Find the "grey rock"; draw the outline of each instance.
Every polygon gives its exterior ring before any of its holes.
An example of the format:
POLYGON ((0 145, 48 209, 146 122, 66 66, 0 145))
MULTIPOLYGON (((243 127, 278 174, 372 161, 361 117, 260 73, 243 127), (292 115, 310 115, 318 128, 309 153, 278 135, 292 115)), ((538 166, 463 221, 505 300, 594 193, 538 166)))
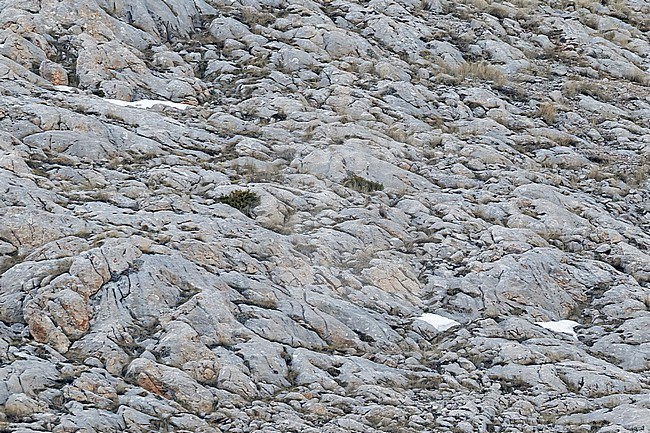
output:
POLYGON ((69 83, 68 74, 66 70, 59 64, 49 61, 44 61, 40 65, 39 70, 39 74, 44 78, 50 82, 55 85, 62 85, 67 86, 69 83))
POLYGON ((189 410, 198 414, 204 414, 211 411, 214 403, 212 394, 206 389, 195 381, 189 376, 181 371, 174 368, 159 364, 149 360, 139 358, 131 362, 126 373, 126 377, 134 381, 137 385, 150 392, 168 398, 172 398, 184 406, 189 410))
POLYGON ((266 431, 537 431, 541 432, 630 431, 645 427, 648 389, 648 181, 648 47, 643 4, 583 4, 571 11, 551 4, 419 1, 336 2, 121 0, 15 2, 0 0, 0 321, 0 429, 29 432, 266 431), (224 194, 249 189, 260 202, 245 213, 246 203, 222 203, 224 194), (424 313, 440 314, 460 324, 440 332, 417 317, 424 313), (574 334, 544 329, 539 322, 575 320, 574 334))
POLYGON ((20 419, 25 418, 40 412, 45 408, 35 400, 22 393, 12 394, 9 396, 4 404, 4 409, 7 416, 20 419))

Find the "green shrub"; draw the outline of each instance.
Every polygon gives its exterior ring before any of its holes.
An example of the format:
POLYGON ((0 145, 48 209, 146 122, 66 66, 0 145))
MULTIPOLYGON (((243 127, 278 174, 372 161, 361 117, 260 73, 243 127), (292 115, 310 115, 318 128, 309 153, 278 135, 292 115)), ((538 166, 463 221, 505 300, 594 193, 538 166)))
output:
POLYGON ((368 180, 359 176, 351 174, 343 180, 342 186, 353 189, 359 192, 366 193, 383 190, 384 188, 383 184, 368 180))
POLYGON ((222 203, 226 204, 239 210, 244 214, 251 217, 253 209, 260 204, 260 198, 256 193, 249 190, 234 190, 229 194, 220 196, 218 200, 222 203))

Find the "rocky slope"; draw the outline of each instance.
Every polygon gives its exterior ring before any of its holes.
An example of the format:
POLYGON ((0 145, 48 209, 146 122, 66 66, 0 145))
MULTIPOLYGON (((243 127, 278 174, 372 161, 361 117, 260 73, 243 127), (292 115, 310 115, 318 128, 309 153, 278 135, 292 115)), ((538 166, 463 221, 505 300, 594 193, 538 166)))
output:
POLYGON ((644 1, 622 1, 348 0, 0 0, 0 427, 6 431, 103 432, 635 432, 650 427, 650 92, 650 9, 644 1), (426 312, 459 322, 447 329, 417 318, 426 312))

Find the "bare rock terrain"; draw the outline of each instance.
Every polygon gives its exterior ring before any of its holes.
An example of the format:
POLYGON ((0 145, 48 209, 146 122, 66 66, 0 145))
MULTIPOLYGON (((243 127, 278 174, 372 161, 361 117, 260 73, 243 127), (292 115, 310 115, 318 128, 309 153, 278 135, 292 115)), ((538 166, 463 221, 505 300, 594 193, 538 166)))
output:
POLYGON ((0 430, 19 433, 190 432, 471 432, 626 433, 650 429, 650 5, 637 0, 460 0, 0 0, 0 430))

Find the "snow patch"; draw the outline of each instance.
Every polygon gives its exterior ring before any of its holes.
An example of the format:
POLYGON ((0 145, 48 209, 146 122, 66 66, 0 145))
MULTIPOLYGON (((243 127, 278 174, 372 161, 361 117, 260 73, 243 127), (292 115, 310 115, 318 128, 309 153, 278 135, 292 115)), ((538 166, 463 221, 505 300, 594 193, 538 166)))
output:
POLYGON ((75 91, 76 89, 73 87, 62 85, 53 85, 54 89, 61 92, 71 93, 75 91))
POLYGON ((573 328, 581 324, 571 320, 561 320, 559 321, 539 322, 535 322, 537 325, 554 332, 564 333, 572 335, 575 338, 577 338, 577 334, 575 332, 573 328))
POLYGON ((156 105, 163 105, 178 109, 183 110, 190 106, 189 104, 179 103, 163 100, 151 100, 125 101, 116 99, 102 98, 106 101, 113 104, 125 107, 130 107, 147 109, 151 108, 156 105))
POLYGON ((429 313, 425 313, 419 317, 415 320, 421 320, 433 326, 437 331, 442 332, 447 330, 455 326, 460 325, 460 323, 452 319, 436 314, 429 313))

